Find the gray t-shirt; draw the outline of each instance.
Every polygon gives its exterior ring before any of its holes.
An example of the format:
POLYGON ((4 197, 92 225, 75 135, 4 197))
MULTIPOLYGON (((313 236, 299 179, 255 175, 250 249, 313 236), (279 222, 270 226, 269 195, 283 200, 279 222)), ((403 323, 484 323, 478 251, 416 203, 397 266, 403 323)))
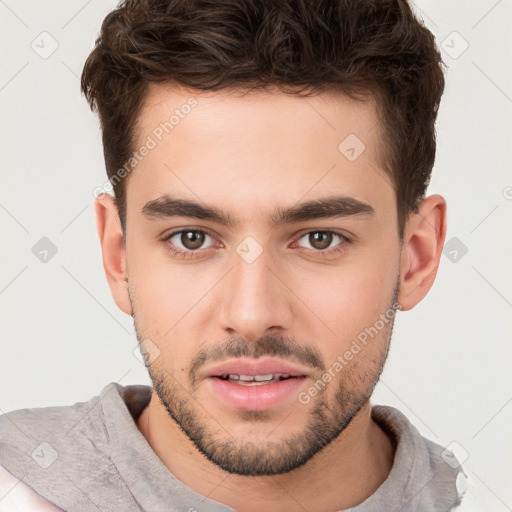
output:
MULTIPOLYGON (((143 385, 122 386, 111 382, 96 396, 87 401, 65 406, 15 410, 0 416, 0 463, 7 471, 49 502, 68 512, 165 512, 169 511, 190 512, 232 512, 234 509, 200 495, 177 479, 159 459, 137 427, 135 421, 150 400, 151 387, 143 385)), ((382 428, 396 439, 397 447, 392 469, 386 481, 361 504, 348 510, 352 512, 414 511, 443 512, 453 510, 459 505, 461 496, 457 488, 465 474, 453 455, 442 447, 424 438, 399 410, 385 406, 372 406, 372 417, 382 428)))

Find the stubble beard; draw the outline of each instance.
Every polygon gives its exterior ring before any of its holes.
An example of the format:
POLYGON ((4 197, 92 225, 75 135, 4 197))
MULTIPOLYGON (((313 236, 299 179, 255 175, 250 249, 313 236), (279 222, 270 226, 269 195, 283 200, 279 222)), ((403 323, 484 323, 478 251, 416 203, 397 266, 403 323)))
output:
MULTIPOLYGON (((325 386, 313 400, 306 424, 302 431, 282 440, 254 443, 246 438, 238 439, 231 436, 193 398, 193 392, 187 392, 168 371, 155 364, 149 365, 148 369, 154 390, 168 414, 194 445, 209 461, 228 473, 246 476, 268 476, 287 473, 305 464, 343 432, 370 398, 383 370, 388 355, 394 322, 394 314, 382 331, 382 338, 371 343, 381 343, 377 357, 365 356, 364 349, 347 365, 340 371, 337 379, 325 386), (333 385, 337 386, 334 396, 330 401, 327 395, 333 385)), ((280 420, 274 420, 271 411, 238 411, 240 421, 265 422, 275 421, 277 428, 280 420)), ((240 353, 260 357, 266 351, 256 342, 247 343, 242 346, 243 340, 228 345, 240 353)), ((145 339, 138 324, 132 302, 132 314, 139 343, 145 339)), ((388 310, 396 311, 399 283, 397 282, 393 295, 393 300, 388 310)), ((263 342, 267 348, 272 347, 272 338, 267 336, 263 342)), ((297 400, 296 407, 306 407, 297 400)), ((273 348, 270 355, 276 355, 273 348)))

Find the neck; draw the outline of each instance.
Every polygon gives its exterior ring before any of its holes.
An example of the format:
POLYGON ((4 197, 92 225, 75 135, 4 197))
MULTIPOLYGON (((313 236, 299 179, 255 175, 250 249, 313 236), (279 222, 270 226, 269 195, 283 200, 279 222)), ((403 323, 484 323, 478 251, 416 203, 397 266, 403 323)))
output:
POLYGON ((366 403, 342 434, 301 467, 285 474, 261 477, 246 477, 227 473, 206 459, 169 416, 153 392, 150 402, 136 421, 137 426, 153 450, 175 477, 199 494, 243 512, 261 512, 269 510, 286 510, 290 512, 300 512, 313 509, 320 512, 345 509, 361 503, 375 492, 386 479, 392 467, 395 449, 394 442, 371 418, 370 401, 366 403))

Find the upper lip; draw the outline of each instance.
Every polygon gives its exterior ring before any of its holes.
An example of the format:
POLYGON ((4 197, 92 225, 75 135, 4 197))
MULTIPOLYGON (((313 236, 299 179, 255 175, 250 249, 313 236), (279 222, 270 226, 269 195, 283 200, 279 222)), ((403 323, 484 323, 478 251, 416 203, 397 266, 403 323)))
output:
POLYGON ((297 364, 273 358, 263 357, 257 359, 247 358, 237 358, 223 361, 208 367, 202 372, 204 378, 213 377, 219 377, 226 374, 234 374, 250 376, 274 374, 286 374, 292 377, 299 377, 308 376, 311 370, 297 364))

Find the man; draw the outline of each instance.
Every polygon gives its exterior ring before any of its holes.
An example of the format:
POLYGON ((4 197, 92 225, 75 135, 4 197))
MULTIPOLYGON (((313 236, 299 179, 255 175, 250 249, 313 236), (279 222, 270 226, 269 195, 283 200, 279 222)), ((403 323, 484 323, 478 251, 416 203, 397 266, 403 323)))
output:
MULTIPOLYGON (((19 486, 20 493, 47 510, 88 511, 276 511, 448 511, 460 505, 462 470, 440 446, 422 437, 408 419, 395 408, 370 405, 370 398, 386 361, 396 312, 410 310, 424 298, 434 283, 446 231, 446 203, 440 195, 425 196, 435 156, 435 121, 444 84, 441 59, 432 35, 415 17, 405 0, 372 2, 228 1, 127 0, 105 18, 99 39, 82 72, 82 91, 100 115, 108 184, 97 191, 96 216, 106 274, 116 305, 132 318, 153 387, 110 384, 88 402, 70 406, 18 410, 0 417, 0 486, 19 486)), ((14 490, 0 502, 0 510, 15 510, 14 490)))

